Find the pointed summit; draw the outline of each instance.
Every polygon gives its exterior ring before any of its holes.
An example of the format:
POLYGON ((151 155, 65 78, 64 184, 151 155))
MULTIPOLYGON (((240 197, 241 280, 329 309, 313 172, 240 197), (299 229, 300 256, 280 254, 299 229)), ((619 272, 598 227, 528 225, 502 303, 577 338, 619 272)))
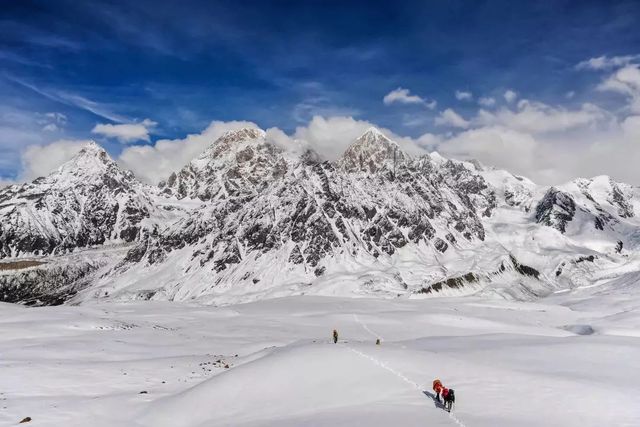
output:
POLYGON ((234 151, 238 149, 239 145, 249 141, 264 140, 266 133, 262 129, 251 127, 246 127, 238 129, 227 131, 209 145, 206 150, 193 160, 196 162, 207 162, 212 158, 218 157, 226 152, 234 151))
POLYGON ((235 130, 231 130, 224 133, 217 141, 240 141, 253 139, 264 138, 266 133, 262 129, 250 127, 245 127, 240 129, 235 130))
POLYGON ((76 176, 93 177, 107 173, 107 172, 115 174, 122 172, 114 161, 103 148, 94 141, 91 141, 82 146, 79 152, 68 161, 61 165, 58 170, 49 175, 53 177, 57 175, 68 176, 66 175, 76 176))
POLYGON ((14 256, 18 254, 48 254, 53 252, 64 253, 77 247, 84 247, 102 244, 113 240, 131 242, 138 238, 142 221, 148 217, 153 208, 145 187, 137 181, 132 173, 122 169, 112 160, 104 149, 94 142, 90 142, 80 148, 73 157, 47 176, 38 178, 34 181, 0 191, 0 204, 10 208, 0 211, 0 223, 12 225, 11 232, 0 233, 0 258, 14 256))
POLYGON ((266 132, 260 129, 248 127, 226 132, 197 157, 191 161, 179 171, 170 175, 166 182, 161 182, 160 187, 165 195, 174 196, 181 199, 187 197, 205 200, 234 197, 241 195, 254 195, 267 185, 270 181, 282 177, 288 168, 282 154, 283 150, 274 144, 269 143, 265 140, 266 132))
POLYGON ((399 165, 403 164, 410 157, 400 148, 396 142, 391 140, 375 127, 370 127, 350 145, 338 161, 338 167, 348 172, 363 172, 374 173, 380 170, 388 170, 392 171, 399 165))
POLYGON ((371 126, 357 139, 380 139, 389 140, 379 129, 373 126, 371 126))
POLYGON ((103 152, 107 152, 102 147, 93 140, 91 140, 86 143, 85 143, 80 151, 82 153, 92 154, 91 153, 99 154, 103 152))

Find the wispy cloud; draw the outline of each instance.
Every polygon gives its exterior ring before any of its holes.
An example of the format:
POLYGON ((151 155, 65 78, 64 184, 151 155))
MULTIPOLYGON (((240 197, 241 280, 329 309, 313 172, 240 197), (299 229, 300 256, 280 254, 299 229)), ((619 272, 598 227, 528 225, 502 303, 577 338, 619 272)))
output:
POLYGON ((45 63, 41 61, 37 61, 11 51, 4 50, 0 50, 0 60, 9 62, 13 62, 17 64, 39 67, 51 69, 53 67, 49 64, 45 63))
POLYGON ((390 105, 395 103, 404 104, 421 104, 425 106, 429 109, 433 109, 437 106, 437 102, 434 100, 428 100, 416 95, 411 94, 409 90, 401 87, 399 87, 396 89, 391 91, 383 97, 383 103, 386 105, 390 105))
POLYGON ((576 65, 576 69, 581 70, 587 69, 594 70, 606 70, 621 67, 640 60, 640 54, 633 55, 616 56, 610 57, 605 55, 582 61, 576 65))
POLYGON ((91 113, 104 119, 118 123, 127 122, 126 118, 110 111, 101 104, 74 93, 64 91, 38 87, 34 84, 13 76, 5 75, 5 78, 30 90, 46 98, 64 105, 77 108, 91 113))

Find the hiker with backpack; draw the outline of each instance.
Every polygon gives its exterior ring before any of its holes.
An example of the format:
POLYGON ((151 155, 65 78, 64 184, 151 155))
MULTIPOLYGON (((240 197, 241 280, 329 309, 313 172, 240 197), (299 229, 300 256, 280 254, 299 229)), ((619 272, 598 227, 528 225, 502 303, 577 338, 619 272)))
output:
POLYGON ((455 401, 455 393, 453 389, 449 389, 443 386, 442 382, 438 379, 433 380, 433 389, 436 393, 436 401, 441 402, 440 396, 442 396, 442 402, 444 406, 444 409, 450 412, 453 404, 455 401))
POLYGON ((334 329, 333 332, 333 338, 334 344, 336 344, 338 340, 338 334, 337 330, 334 329))

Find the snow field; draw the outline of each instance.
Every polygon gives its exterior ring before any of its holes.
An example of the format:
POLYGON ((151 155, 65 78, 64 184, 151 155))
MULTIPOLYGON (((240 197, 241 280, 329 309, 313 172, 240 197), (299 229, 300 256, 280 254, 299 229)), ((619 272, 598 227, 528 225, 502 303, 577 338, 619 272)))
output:
POLYGON ((421 300, 390 300, 317 297, 291 297, 217 308, 192 304, 158 302, 106 303, 28 309, 12 305, 0 304, 0 425, 13 425, 28 415, 33 426, 245 426, 497 426, 634 426, 640 424, 640 327, 635 306, 598 294, 605 290, 585 289, 533 303, 526 303, 474 298, 444 298, 421 300), (453 414, 446 413, 429 395, 431 383, 436 377, 457 391, 453 414), (585 336, 567 329, 567 325, 589 325, 594 333, 585 336), (341 335, 336 346, 329 337, 335 327, 341 335), (627 334, 607 333, 623 328, 627 334))

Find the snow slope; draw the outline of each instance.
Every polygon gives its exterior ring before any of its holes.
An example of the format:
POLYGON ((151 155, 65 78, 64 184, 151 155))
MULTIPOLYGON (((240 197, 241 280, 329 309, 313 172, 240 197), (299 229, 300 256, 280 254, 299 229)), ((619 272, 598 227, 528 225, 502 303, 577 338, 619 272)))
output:
POLYGON ((108 303, 26 309, 15 305, 0 305, 2 389, 0 393, 0 423, 11 425, 29 415, 34 426, 190 426, 424 426, 634 426, 640 423, 640 319, 637 288, 623 284, 564 292, 537 303, 515 302, 475 297, 416 300, 394 300, 311 297, 291 297, 223 307, 167 302, 108 303), (437 377, 456 390, 457 402, 450 417, 430 397, 430 383, 437 377), (335 346, 329 339, 333 328, 340 331, 340 342, 335 346), (625 298, 619 297, 619 289, 625 289, 625 298), (382 338, 382 345, 374 345, 376 338, 382 338))

